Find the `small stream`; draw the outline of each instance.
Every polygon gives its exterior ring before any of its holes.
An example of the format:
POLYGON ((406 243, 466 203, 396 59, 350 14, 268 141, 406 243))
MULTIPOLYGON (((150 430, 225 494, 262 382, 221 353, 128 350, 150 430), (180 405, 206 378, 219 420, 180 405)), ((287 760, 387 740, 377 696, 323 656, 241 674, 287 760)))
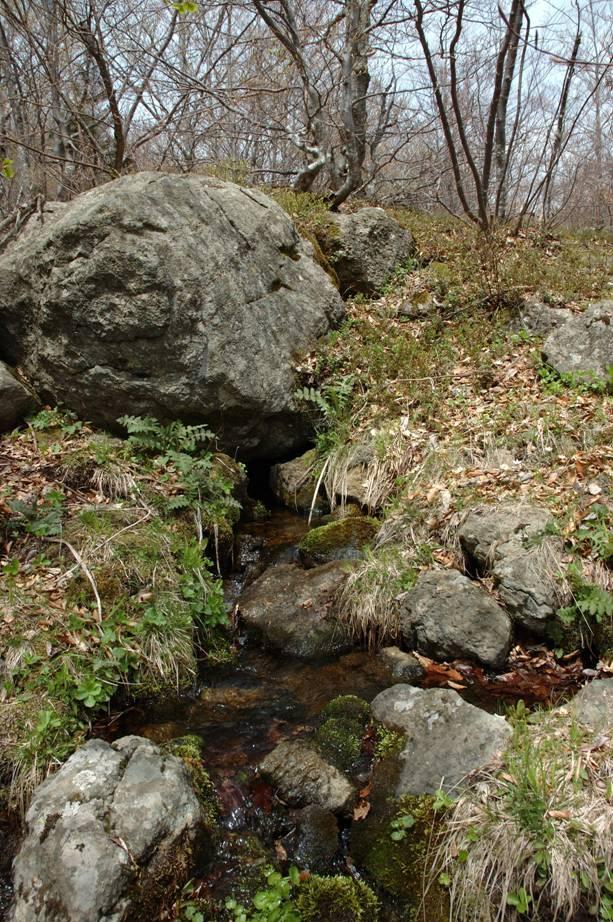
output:
MULTIPOLYGON (((374 656, 357 650, 340 657, 315 663, 288 658, 263 648, 258 642, 239 635, 237 656, 231 666, 204 668, 200 686, 190 695, 130 708, 106 729, 114 739, 133 732, 160 744, 189 734, 199 736, 203 743, 204 763, 216 787, 222 807, 222 821, 226 834, 214 866, 206 871, 212 897, 219 898, 228 895, 241 868, 232 851, 233 838, 255 833, 268 843, 291 828, 287 810, 279 808, 268 785, 259 778, 255 767, 281 740, 306 734, 317 725, 323 707, 338 695, 356 695, 369 700, 390 684, 389 673, 374 656)), ((297 559, 296 546, 309 527, 305 518, 284 510, 274 510, 268 520, 241 525, 237 537, 237 569, 225 578, 226 601, 230 611, 236 603, 246 579, 252 579, 266 567, 297 559)), ((329 872, 342 868, 343 856, 340 850, 336 860, 329 872)))

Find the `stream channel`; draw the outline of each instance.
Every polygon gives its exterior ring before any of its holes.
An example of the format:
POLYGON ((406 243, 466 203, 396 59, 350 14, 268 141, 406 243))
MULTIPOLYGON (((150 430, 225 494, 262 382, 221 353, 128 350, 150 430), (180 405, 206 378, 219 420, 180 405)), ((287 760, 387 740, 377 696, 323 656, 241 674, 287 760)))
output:
MULTIPOLYGON (((291 811, 276 798, 270 786, 258 776, 257 765, 281 740, 305 736, 319 723, 322 710, 328 702, 339 695, 356 695, 369 701, 391 683, 389 673, 374 656, 358 650, 330 660, 305 662, 265 649, 260 641, 239 631, 237 656, 230 666, 205 668, 198 687, 191 695, 132 708, 104 730, 105 737, 117 738, 133 732, 160 743, 194 734, 202 739, 204 764, 216 788, 222 808, 223 840, 216 860, 206 869, 203 892, 215 899, 223 899, 236 890, 246 862, 264 863, 258 848, 252 849, 255 835, 273 859, 284 842, 289 846, 296 825, 291 811)), ((277 507, 266 520, 241 524, 236 537, 236 567, 224 580, 227 609, 233 610, 249 577, 277 564, 298 561, 297 545, 308 530, 307 518, 277 507)), ((348 827, 340 823, 337 853, 326 869, 327 873, 347 872, 348 827)))

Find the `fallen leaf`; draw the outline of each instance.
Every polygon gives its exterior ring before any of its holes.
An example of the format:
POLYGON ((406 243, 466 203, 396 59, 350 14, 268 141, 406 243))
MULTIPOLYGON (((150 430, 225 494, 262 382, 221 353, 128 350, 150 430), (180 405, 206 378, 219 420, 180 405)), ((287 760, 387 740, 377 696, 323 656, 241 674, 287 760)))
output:
POLYGON ((356 805, 353 811, 353 820, 357 822, 364 820, 369 813, 371 808, 370 802, 366 801, 362 801, 356 805))

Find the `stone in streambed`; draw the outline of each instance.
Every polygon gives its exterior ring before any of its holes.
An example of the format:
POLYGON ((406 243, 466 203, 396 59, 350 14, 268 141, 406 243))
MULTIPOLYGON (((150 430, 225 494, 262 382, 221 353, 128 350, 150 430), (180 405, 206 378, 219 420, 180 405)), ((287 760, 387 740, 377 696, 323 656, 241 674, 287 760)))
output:
POLYGON ((286 507, 302 513, 309 513, 312 508, 317 515, 328 510, 328 504, 322 494, 321 488, 316 494, 318 475, 316 468, 317 455, 315 450, 311 449, 302 455, 289 461, 273 465, 270 471, 269 484, 274 496, 286 507))
POLYGON ((132 735, 111 744, 93 739, 69 758, 62 768, 37 788, 26 817, 25 838, 14 864, 15 901, 11 922, 143 922, 152 918, 167 898, 188 879, 198 852, 211 844, 211 833, 207 831, 200 803, 191 786, 187 771, 180 759, 164 754, 150 741, 132 735))
POLYGON ((399 755, 400 769, 396 787, 396 795, 434 793, 441 787, 448 791, 456 791, 469 773, 486 765, 506 746, 512 731, 504 718, 490 714, 464 701, 457 692, 449 689, 421 689, 405 684, 398 684, 380 693, 371 704, 373 718, 388 728, 403 733, 406 737, 406 743, 399 755))
POLYGON ((240 613, 245 624, 262 634, 270 646, 289 655, 304 659, 316 659, 346 651, 353 645, 347 626, 337 618, 335 599, 347 576, 347 562, 331 562, 307 571, 294 564, 282 564, 270 567, 245 590, 240 599, 240 613))
POLYGON ((402 651, 397 646, 391 646, 380 649, 378 656, 379 660, 389 672, 393 678, 402 680, 410 684, 417 684, 424 676, 425 672, 424 668, 413 654, 402 651))
POLYGON ((301 560, 305 566, 312 567, 334 560, 361 559, 364 555, 364 548, 370 544, 379 530, 379 523, 375 520, 367 517, 355 516, 348 516, 311 529, 300 542, 298 549, 301 560))
POLYGON ((455 570, 432 570, 421 573, 414 587, 406 593, 401 602, 400 625, 402 638, 407 647, 438 660, 465 658, 476 660, 491 668, 499 667, 504 663, 511 644, 512 632, 510 618, 483 588, 455 570))
POLYGON ((305 806, 314 804, 333 813, 345 811, 350 805, 354 796, 354 788, 343 774, 336 768, 327 762, 313 746, 303 741, 293 740, 280 743, 263 761, 260 766, 260 772, 267 777, 278 790, 283 800, 293 806, 305 806))

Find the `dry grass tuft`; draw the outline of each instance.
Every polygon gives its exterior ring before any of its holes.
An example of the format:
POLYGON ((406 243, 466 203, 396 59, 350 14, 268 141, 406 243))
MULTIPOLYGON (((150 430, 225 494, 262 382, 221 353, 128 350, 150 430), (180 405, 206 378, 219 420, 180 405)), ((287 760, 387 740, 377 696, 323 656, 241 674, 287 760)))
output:
POLYGON ((516 917, 515 907, 525 906, 524 912, 533 920, 570 920, 591 909, 604 920, 610 910, 607 893, 613 859, 613 799, 611 785, 613 762, 609 737, 594 735, 574 724, 564 709, 545 714, 516 716, 513 739, 498 770, 480 774, 460 797, 445 821, 435 863, 437 873, 449 874, 452 918, 458 922, 497 922, 516 917))
POLYGON ((369 439, 345 443, 332 450, 327 459, 322 478, 322 482, 332 510, 339 504, 343 509, 348 499, 355 499, 372 514, 382 509, 397 490, 399 480, 409 473, 414 463, 407 418, 403 418, 388 429, 373 436, 369 439))
POLYGON ((372 651, 384 643, 397 641, 400 634, 400 601, 415 580, 415 572, 401 547, 397 545, 391 545, 368 553, 364 560, 350 573, 341 590, 337 604, 338 616, 348 625, 354 638, 363 643, 372 651))

